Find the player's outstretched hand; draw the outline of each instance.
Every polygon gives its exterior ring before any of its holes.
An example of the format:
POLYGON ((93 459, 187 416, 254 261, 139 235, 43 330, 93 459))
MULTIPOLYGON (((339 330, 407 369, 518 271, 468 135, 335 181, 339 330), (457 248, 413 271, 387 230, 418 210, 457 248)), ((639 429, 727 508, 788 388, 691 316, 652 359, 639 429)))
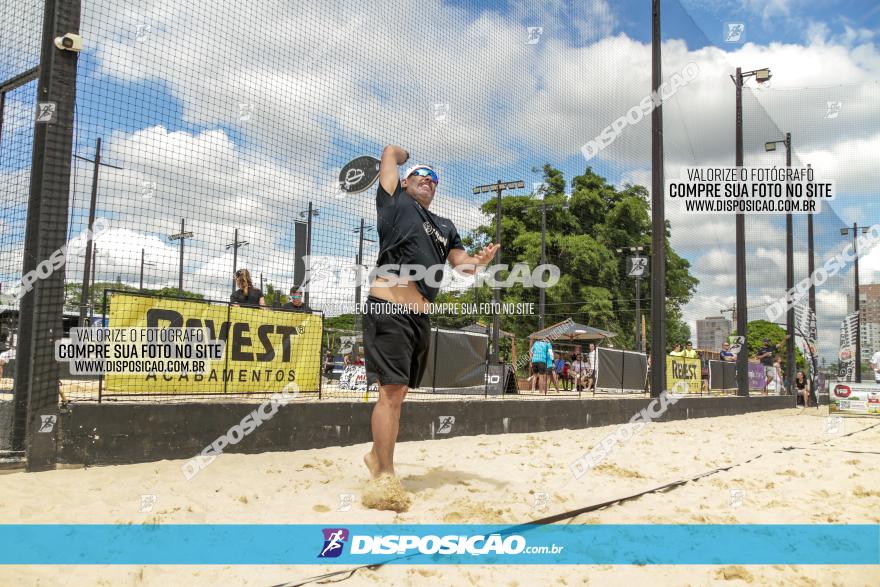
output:
POLYGON ((483 266, 488 265, 495 256, 500 247, 501 246, 491 243, 485 247, 474 256, 478 260, 477 264, 483 266))

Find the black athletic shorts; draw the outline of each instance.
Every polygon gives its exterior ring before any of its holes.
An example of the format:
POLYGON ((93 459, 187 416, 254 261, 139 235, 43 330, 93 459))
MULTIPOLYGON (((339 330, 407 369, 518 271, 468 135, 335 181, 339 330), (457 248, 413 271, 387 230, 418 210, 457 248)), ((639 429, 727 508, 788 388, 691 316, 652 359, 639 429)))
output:
POLYGON ((547 367, 545 363, 541 362, 532 363, 533 374, 545 374, 547 371, 547 367))
POLYGON ((365 366, 369 385, 376 382, 385 385, 406 385, 410 388, 418 388, 426 368, 430 341, 430 320, 428 315, 408 311, 404 306, 369 296, 364 304, 363 319, 365 366))

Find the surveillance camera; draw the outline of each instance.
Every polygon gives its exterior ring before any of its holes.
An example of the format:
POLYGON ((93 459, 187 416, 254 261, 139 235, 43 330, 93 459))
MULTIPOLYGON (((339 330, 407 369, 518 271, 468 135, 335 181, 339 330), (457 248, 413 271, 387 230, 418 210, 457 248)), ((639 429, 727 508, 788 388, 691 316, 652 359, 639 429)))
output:
POLYGON ((57 48, 65 51, 80 52, 82 48, 82 37, 75 33, 68 33, 61 37, 57 37, 54 42, 57 48))

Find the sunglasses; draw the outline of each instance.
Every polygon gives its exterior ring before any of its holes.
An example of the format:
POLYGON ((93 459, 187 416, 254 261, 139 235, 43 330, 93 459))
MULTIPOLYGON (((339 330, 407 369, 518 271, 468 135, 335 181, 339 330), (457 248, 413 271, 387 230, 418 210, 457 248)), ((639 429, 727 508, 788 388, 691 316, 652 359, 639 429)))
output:
POLYGON ((422 177, 430 177, 432 181, 435 185, 439 183, 439 179, 436 173, 432 170, 425 168, 419 168, 412 172, 408 177, 415 175, 422 177))
POLYGON ((235 277, 240 277, 244 274, 244 270, 239 270, 235 272, 235 277))

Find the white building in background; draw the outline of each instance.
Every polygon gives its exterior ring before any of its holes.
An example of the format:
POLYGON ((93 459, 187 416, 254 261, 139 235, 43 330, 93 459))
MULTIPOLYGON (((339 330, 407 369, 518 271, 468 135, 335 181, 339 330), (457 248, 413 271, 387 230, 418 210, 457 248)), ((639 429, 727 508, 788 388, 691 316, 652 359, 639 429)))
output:
MULTIPOLYGON (((860 284, 860 333, 862 362, 864 367, 876 351, 880 349, 880 284, 860 284)), ((855 307, 853 294, 847 294, 847 314, 852 313, 855 307)))
POLYGON ((732 332, 732 322, 722 316, 717 316, 713 317, 707 317, 701 320, 696 320, 697 338, 696 348, 700 349, 716 351, 720 349, 722 342, 726 341, 732 332))

